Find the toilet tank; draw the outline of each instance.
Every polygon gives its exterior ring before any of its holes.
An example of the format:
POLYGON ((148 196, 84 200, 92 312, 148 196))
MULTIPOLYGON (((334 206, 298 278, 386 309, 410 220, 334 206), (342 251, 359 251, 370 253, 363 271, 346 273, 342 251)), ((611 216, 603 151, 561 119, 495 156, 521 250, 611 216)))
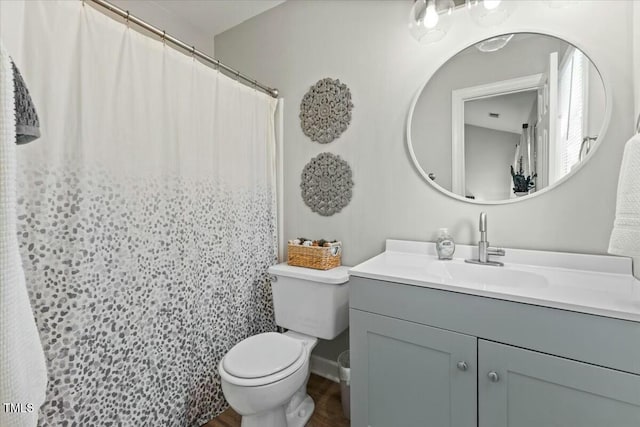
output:
POLYGON ((324 271, 292 266, 283 263, 269 267, 268 271, 272 277, 272 290, 276 324, 282 327, 311 336, 329 340, 334 338, 348 327, 349 298, 348 275, 349 267, 343 266, 324 271))

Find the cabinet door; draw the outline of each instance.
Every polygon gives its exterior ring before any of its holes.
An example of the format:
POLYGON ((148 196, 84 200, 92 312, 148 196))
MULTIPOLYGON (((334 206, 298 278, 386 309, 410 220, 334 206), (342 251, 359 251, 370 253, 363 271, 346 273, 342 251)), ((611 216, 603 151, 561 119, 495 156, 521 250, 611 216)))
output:
POLYGON ((640 427, 640 376, 635 375, 509 346, 478 339, 478 363, 479 427, 640 427))
POLYGON ((475 427, 477 414, 477 376, 476 361, 477 355, 476 338, 470 336, 352 309, 350 313, 351 367, 351 405, 352 427, 417 427, 421 426, 436 427, 475 427))

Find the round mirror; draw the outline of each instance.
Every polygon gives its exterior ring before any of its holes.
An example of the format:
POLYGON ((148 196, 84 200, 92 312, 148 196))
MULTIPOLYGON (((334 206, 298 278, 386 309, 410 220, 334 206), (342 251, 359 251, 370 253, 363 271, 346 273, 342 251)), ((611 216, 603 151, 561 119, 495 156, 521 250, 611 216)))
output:
POLYGON ((606 106, 604 83, 596 67, 582 51, 569 43, 553 36, 531 33, 516 33, 502 35, 478 42, 456 54, 437 70, 415 97, 409 116, 407 134, 409 150, 416 165, 426 180, 448 194, 469 201, 483 203, 500 203, 532 196, 558 183, 577 169, 599 145, 606 106))

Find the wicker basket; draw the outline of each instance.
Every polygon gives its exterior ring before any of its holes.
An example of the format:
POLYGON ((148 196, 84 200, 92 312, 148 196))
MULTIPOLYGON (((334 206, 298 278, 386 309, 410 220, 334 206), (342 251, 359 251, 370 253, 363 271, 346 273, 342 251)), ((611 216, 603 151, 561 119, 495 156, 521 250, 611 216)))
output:
POLYGON ((330 247, 307 246, 288 244, 288 265, 297 266, 323 270, 328 270, 337 267, 341 265, 341 253, 342 251, 341 244, 330 247))

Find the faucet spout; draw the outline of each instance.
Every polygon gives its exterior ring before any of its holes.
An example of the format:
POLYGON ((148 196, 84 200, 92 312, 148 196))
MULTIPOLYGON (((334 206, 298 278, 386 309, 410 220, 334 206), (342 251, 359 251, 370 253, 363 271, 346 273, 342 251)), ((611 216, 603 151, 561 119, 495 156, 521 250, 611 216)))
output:
POLYGON ((486 232, 487 230, 487 216, 486 212, 482 212, 480 213, 479 224, 479 231, 482 232, 486 232))
POLYGON ((482 212, 480 213, 479 222, 480 240, 479 245, 483 242, 487 242, 487 246, 488 246, 487 237, 487 216, 486 212, 482 212))
POLYGON ((489 256, 504 256, 506 252, 502 249, 492 248, 487 239, 487 216, 486 212, 481 212, 479 219, 480 240, 478 242, 478 259, 467 259, 465 262, 485 265, 502 266, 503 264, 499 262, 489 260, 489 256))

